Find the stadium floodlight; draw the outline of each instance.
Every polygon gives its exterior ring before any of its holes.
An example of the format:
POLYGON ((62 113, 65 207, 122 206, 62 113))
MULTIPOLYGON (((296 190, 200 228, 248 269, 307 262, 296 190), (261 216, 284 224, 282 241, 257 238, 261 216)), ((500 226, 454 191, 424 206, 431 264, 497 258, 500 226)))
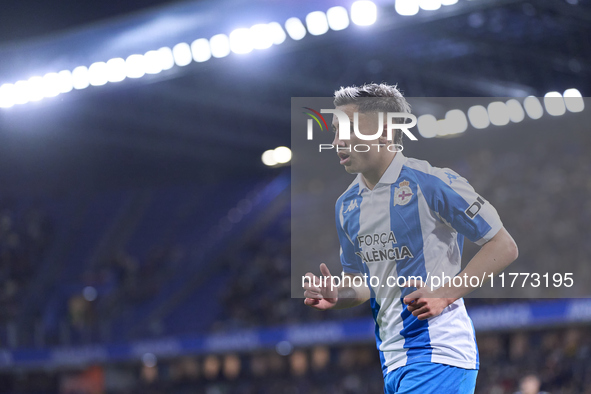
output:
POLYGON ((257 24, 250 27, 250 34, 252 42, 252 47, 255 49, 261 50, 270 48, 273 44, 273 34, 271 26, 268 24, 257 24))
POLYGON ((33 76, 28 81, 28 102, 34 102, 42 100, 44 98, 43 89, 43 78, 39 76, 33 76))
POLYGON ((161 66, 163 71, 168 70, 174 67, 175 63, 173 54, 171 48, 167 47, 163 47, 157 50, 159 51, 160 55, 161 66))
POLYGON ((63 70, 58 73, 59 82, 58 82, 60 93, 67 93, 73 90, 73 78, 72 73, 68 70, 63 70))
POLYGON ((396 0, 395 7, 396 12, 401 15, 405 16, 409 16, 416 15, 419 11, 419 0, 396 0))
POLYGON ((449 134, 457 134, 465 132, 468 126, 468 122, 466 116, 463 111, 458 109, 454 109, 447 112, 445 118, 447 125, 445 126, 449 129, 449 134))
POLYGON ((268 166, 274 166, 278 164, 276 160, 275 159, 275 155, 274 150, 268 150, 263 153, 261 158, 263 163, 268 166))
POLYGON ((211 37, 210 41, 210 45, 212 56, 217 58, 221 58, 229 55, 230 51, 230 44, 228 36, 224 34, 218 34, 211 37))
POLYGON ((200 38, 192 42, 191 47, 192 56, 194 61, 199 62, 205 62, 211 58, 211 52, 210 45, 208 40, 204 38, 200 38))
POLYGON ((178 66, 182 67, 186 66, 191 63, 193 59, 190 46, 186 43, 182 42, 174 46, 172 50, 173 56, 175 62, 178 66))
POLYGON ((345 29, 349 26, 349 17, 346 8, 339 6, 335 6, 328 9, 326 14, 328 22, 330 28, 335 31, 339 31, 345 29))
POLYGON ((128 57, 125 62, 126 69, 126 73, 127 77, 132 78, 142 78, 145 74, 145 65, 144 56, 139 54, 135 54, 128 57))
POLYGON ((569 111, 574 113, 584 111, 584 101, 580 92, 576 88, 566 89, 563 95, 564 96, 564 100, 566 107, 569 111))
POLYGON ((315 11, 310 13, 306 17, 306 25, 309 33, 316 36, 321 35, 326 33, 329 29, 328 21, 325 13, 321 11, 315 11))
POLYGON ((550 115, 555 116, 560 116, 566 114, 566 108, 563 97, 559 92, 554 91, 552 92, 548 92, 544 97, 544 103, 546 110, 550 115))
POLYGON ((438 119, 436 123, 437 136, 444 136, 448 135, 453 134, 450 129, 449 126, 448 121, 445 119, 438 119))
POLYGON ((351 6, 351 19, 356 25, 363 26, 367 26, 371 25, 375 23, 377 19, 377 8, 375 4, 371 1, 365 0, 360 0, 355 2, 351 6))
POLYGON ((431 138, 435 137, 438 133, 438 129, 437 120, 434 115, 428 114, 418 116, 417 123, 418 130, 421 136, 425 138, 431 138))
POLYGON ((441 5, 446 6, 455 4, 459 1, 457 0, 441 0, 441 5))
POLYGON ((525 113, 522 106, 518 100, 514 99, 511 99, 506 102, 506 104, 508 111, 510 120, 515 123, 518 123, 524 120, 525 116, 525 113))
POLYGON ((528 116, 533 119, 540 119, 543 115, 543 109, 541 104, 537 97, 533 96, 529 96, 525 98, 523 105, 528 116))
POLYGON ((126 66, 125 60, 121 58, 114 58, 107 61, 106 66, 107 64, 107 78, 109 82, 114 83, 122 81, 127 77, 126 66))
POLYGON ((49 73, 43 76, 43 96, 47 98, 54 97, 60 94, 59 77, 58 73, 49 73))
POLYGON ((438 10, 441 6, 441 0, 419 0, 419 5, 421 9, 428 11, 438 10))
POLYGON ((108 82, 107 73, 107 66, 105 62, 96 62, 91 65, 88 70, 89 82, 92 86, 100 86, 104 85, 108 82))
POLYGON ((300 40, 305 37, 306 33, 306 29, 300 19, 294 17, 288 19, 285 23, 285 28, 290 37, 294 40, 300 40))
POLYGON ((78 90, 81 90, 86 88, 90 85, 88 72, 88 68, 84 66, 79 66, 72 71, 73 87, 78 90))
POLYGON ((510 121, 509 111, 505 103, 500 101, 491 102, 488 106, 488 112, 490 121, 493 125, 498 126, 502 126, 507 125, 510 121))
POLYGON ((280 146, 273 150, 273 157, 276 162, 280 164, 282 164, 286 163, 290 161, 292 157, 292 153, 290 149, 289 148, 284 146, 280 146))
POLYGON ((144 53, 145 65, 145 70, 146 74, 157 74, 162 72, 162 64, 160 51, 152 50, 144 53))
POLYGON ((0 108, 11 108, 15 104, 14 100, 15 90, 15 86, 12 84, 4 84, 0 86, 0 108))
POLYGON ((282 44, 285 40, 286 38, 286 34, 282 27, 279 23, 275 22, 272 22, 268 24, 270 29, 270 33, 272 38, 273 44, 278 45, 282 44))
POLYGON ((480 105, 475 105, 470 108, 467 113, 468 114, 468 118, 472 126, 477 129, 484 129, 490 125, 490 121, 487 109, 480 105))
POLYGON ((231 32, 229 36, 230 46, 231 51, 237 54, 245 54, 250 53, 253 49, 251 34, 250 30, 246 28, 238 28, 231 32))
POLYGON ((14 104, 24 104, 28 103, 28 99, 29 95, 28 90, 28 81, 18 80, 14 85, 13 96, 13 100, 14 104))

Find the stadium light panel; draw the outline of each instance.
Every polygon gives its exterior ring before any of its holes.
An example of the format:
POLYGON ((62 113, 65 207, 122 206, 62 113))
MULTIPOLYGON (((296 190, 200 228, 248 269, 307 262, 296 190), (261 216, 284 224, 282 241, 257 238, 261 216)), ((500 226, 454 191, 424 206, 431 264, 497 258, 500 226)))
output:
POLYGON ((300 20, 300 19, 294 17, 289 19, 285 23, 285 28, 290 37, 294 40, 300 40, 305 37, 306 33, 306 29, 300 20))
POLYGON ((145 68, 144 55, 135 54, 128 57, 125 62, 126 70, 126 76, 130 78, 142 78, 145 74, 145 68))
POLYGON ((438 131, 437 119, 433 115, 429 114, 419 116, 417 120, 417 124, 418 130, 421 136, 425 138, 432 138, 437 135, 438 131))
POLYGON ((450 134, 457 134, 465 132, 468 126, 468 122, 466 116, 463 111, 458 109, 454 109, 447 112, 445 118, 447 124, 446 126, 449 130, 450 134))
POLYGON ((106 66, 107 64, 107 78, 109 82, 114 83, 122 81, 127 77, 126 67, 126 63, 124 59, 120 58, 114 58, 107 61, 106 66))
POLYGON ((553 116, 560 116, 566 114, 566 108, 563 97, 559 92, 554 91, 552 92, 548 92, 544 97, 544 105, 548 113, 553 116))
POLYGON ((585 106, 584 101, 581 94, 577 89, 572 88, 565 90, 564 95, 564 100, 566 107, 569 111, 574 113, 583 111, 585 106))
POLYGON ((4 84, 0 86, 0 108, 11 108, 15 104, 14 100, 15 92, 15 86, 12 84, 4 84))
POLYGON ((506 105, 509 113, 509 117, 512 122, 517 123, 523 121, 525 117, 525 113, 522 106, 518 100, 514 99, 511 99, 506 102, 506 105))
POLYGON ((401 15, 405 16, 409 16, 416 15, 419 11, 419 0, 396 0, 395 7, 396 12, 401 15))
POLYGON ((488 113, 490 121, 493 125, 498 126, 502 126, 507 125, 510 121, 509 110, 504 102, 497 101, 489 104, 488 107, 488 113))
POLYGON ((13 100, 14 104, 24 104, 28 103, 28 95, 29 97, 28 88, 28 81, 18 80, 14 85, 13 96, 13 100))
POLYGON ((144 53, 145 65, 145 70, 146 74, 157 74, 162 72, 162 64, 160 51, 152 50, 144 53))
POLYGON ((231 32, 229 36, 230 46, 231 51, 237 54, 245 54, 249 53, 253 50, 252 39, 251 34, 249 29, 245 28, 239 28, 231 32))
POLYGON ((273 44, 273 32, 271 26, 268 24, 255 24, 250 29, 250 34, 252 42, 252 47, 255 49, 261 50, 270 48, 273 44))
POLYGON ((284 42, 286 38, 286 34, 282 27, 279 23, 275 22, 270 22, 269 25, 273 42, 275 45, 279 45, 283 43, 284 42))
POLYGON ((377 19, 377 8, 375 4, 371 1, 365 0, 361 0, 353 3, 351 7, 351 19, 356 25, 363 26, 367 26, 371 25, 375 23, 377 19))
POLYGON ((72 73, 68 70, 63 70, 58 73, 58 77, 59 81, 58 82, 60 93, 67 93, 73 90, 73 78, 72 73))
POLYGON ((90 85, 88 72, 88 68, 84 66, 79 66, 72 71, 73 87, 78 90, 81 90, 86 88, 90 85))
POLYGON ((441 0, 419 0, 419 5, 421 9, 428 11, 438 10, 441 6, 441 0))
POLYGON ((273 150, 273 158, 277 163, 282 164, 286 163, 290 161, 292 157, 292 153, 290 149, 289 148, 284 146, 280 146, 273 150))
POLYGON ((477 129, 484 129, 490 125, 490 121, 489 117, 488 112, 485 107, 480 105, 476 105, 471 107, 468 111, 468 118, 472 126, 477 129))
POLYGON ((211 52, 210 45, 208 40, 204 38, 200 38, 192 42, 191 47, 192 56, 194 61, 199 62, 205 62, 211 58, 211 52))
POLYGON ((175 63, 173 54, 171 48, 167 47, 163 47, 158 50, 160 54, 160 58, 162 70, 168 70, 174 67, 175 63))
POLYGON ((529 96, 525 98, 523 105, 528 116, 532 119, 540 119, 543 115, 543 109, 541 104, 537 97, 529 96))
POLYGON ((268 150, 263 153, 261 158, 263 163, 268 166, 274 166, 278 163, 275 159, 275 155, 274 150, 268 150))
POLYGON ((33 76, 28 81, 28 102, 34 102, 42 100, 44 98, 43 85, 43 78, 39 76, 33 76))
POLYGON ((335 31, 339 31, 345 29, 349 26, 349 17, 346 8, 340 6, 330 7, 326 13, 328 24, 331 29, 335 31))
POLYGON ((223 34, 218 34, 211 37, 210 41, 210 45, 212 56, 217 58, 221 58, 229 55, 230 51, 230 45, 229 40, 227 35, 223 34))
POLYGON ((453 134, 450 129, 447 119, 440 119, 436 121, 436 124, 437 136, 444 136, 448 135, 453 134))
POLYGON ((43 93, 43 96, 47 98, 54 97, 58 96, 60 94, 59 77, 58 73, 47 73, 43 78, 43 85, 42 89, 43 93))
POLYGON ((104 85, 108 82, 107 73, 107 66, 105 62, 96 62, 91 65, 88 70, 88 77, 90 85, 95 86, 100 86, 104 85))
POLYGON ((186 66, 191 63, 193 59, 190 46, 186 43, 183 42, 178 44, 173 47, 172 51, 174 60, 176 65, 182 67, 186 66))
POLYGON ((309 13, 306 17, 306 23, 307 29, 309 33, 316 36, 321 35, 326 33, 329 29, 328 21, 325 13, 321 11, 316 11, 309 13))

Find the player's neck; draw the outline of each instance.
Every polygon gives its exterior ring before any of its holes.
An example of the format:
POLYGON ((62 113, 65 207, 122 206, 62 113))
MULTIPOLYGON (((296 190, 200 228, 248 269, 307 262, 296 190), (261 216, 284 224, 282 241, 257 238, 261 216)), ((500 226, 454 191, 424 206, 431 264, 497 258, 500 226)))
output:
POLYGON ((361 174, 366 185, 370 190, 373 190, 395 157, 396 153, 392 154, 394 155, 383 156, 383 160, 380 160, 379 164, 372 169, 361 174))

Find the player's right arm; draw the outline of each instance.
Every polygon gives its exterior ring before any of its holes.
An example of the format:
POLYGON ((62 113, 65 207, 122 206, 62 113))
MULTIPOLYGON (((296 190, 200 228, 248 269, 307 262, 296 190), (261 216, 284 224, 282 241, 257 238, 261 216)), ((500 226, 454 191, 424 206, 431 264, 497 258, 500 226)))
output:
POLYGON ((341 284, 337 287, 332 287, 333 282, 331 273, 326 265, 322 262, 320 269, 322 276, 318 277, 309 271, 306 275, 309 279, 304 282, 305 295, 304 304, 319 310, 338 309, 343 309, 353 307, 361 304, 370 299, 370 291, 364 281, 353 281, 355 276, 359 276, 361 274, 345 273, 341 284), (356 283, 363 282, 363 286, 353 286, 356 283))

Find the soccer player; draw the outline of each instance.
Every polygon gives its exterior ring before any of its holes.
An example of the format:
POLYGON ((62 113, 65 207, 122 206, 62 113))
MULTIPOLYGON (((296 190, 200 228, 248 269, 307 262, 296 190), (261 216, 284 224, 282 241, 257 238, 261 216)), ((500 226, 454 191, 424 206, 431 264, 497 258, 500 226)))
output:
MULTIPOLYGON (((305 282, 304 304, 319 310, 339 309, 357 306, 369 300, 375 322, 375 335, 383 370, 385 394, 430 393, 474 393, 479 359, 474 330, 462 298, 472 290, 475 282, 465 280, 457 287, 448 280, 438 287, 432 276, 445 277, 481 278, 500 272, 517 258, 518 250, 514 240, 504 228, 495 208, 476 192, 466 180, 452 170, 433 167, 428 162, 405 157, 398 149, 386 149, 389 145, 402 144, 402 131, 397 129, 389 141, 385 120, 382 135, 371 141, 359 139, 352 131, 350 140, 339 140, 339 123, 336 115, 333 120, 334 145, 345 171, 358 176, 336 202, 336 226, 341 247, 340 258, 343 270, 343 279, 366 275, 362 287, 344 279, 338 288, 331 288, 331 274, 325 264, 319 265, 322 276, 330 280, 321 282, 312 272, 306 274, 311 280, 305 282), (465 237, 482 247, 461 273, 461 254, 465 237), (352 150, 356 144, 369 145, 373 148, 366 152, 352 150), (399 284, 402 277, 415 277, 404 284, 399 284)), ((358 131, 365 135, 379 135, 379 112, 410 112, 410 107, 396 87, 384 84, 368 84, 361 87, 345 87, 335 92, 334 106, 345 113, 354 124, 354 112, 358 112, 358 131)))

